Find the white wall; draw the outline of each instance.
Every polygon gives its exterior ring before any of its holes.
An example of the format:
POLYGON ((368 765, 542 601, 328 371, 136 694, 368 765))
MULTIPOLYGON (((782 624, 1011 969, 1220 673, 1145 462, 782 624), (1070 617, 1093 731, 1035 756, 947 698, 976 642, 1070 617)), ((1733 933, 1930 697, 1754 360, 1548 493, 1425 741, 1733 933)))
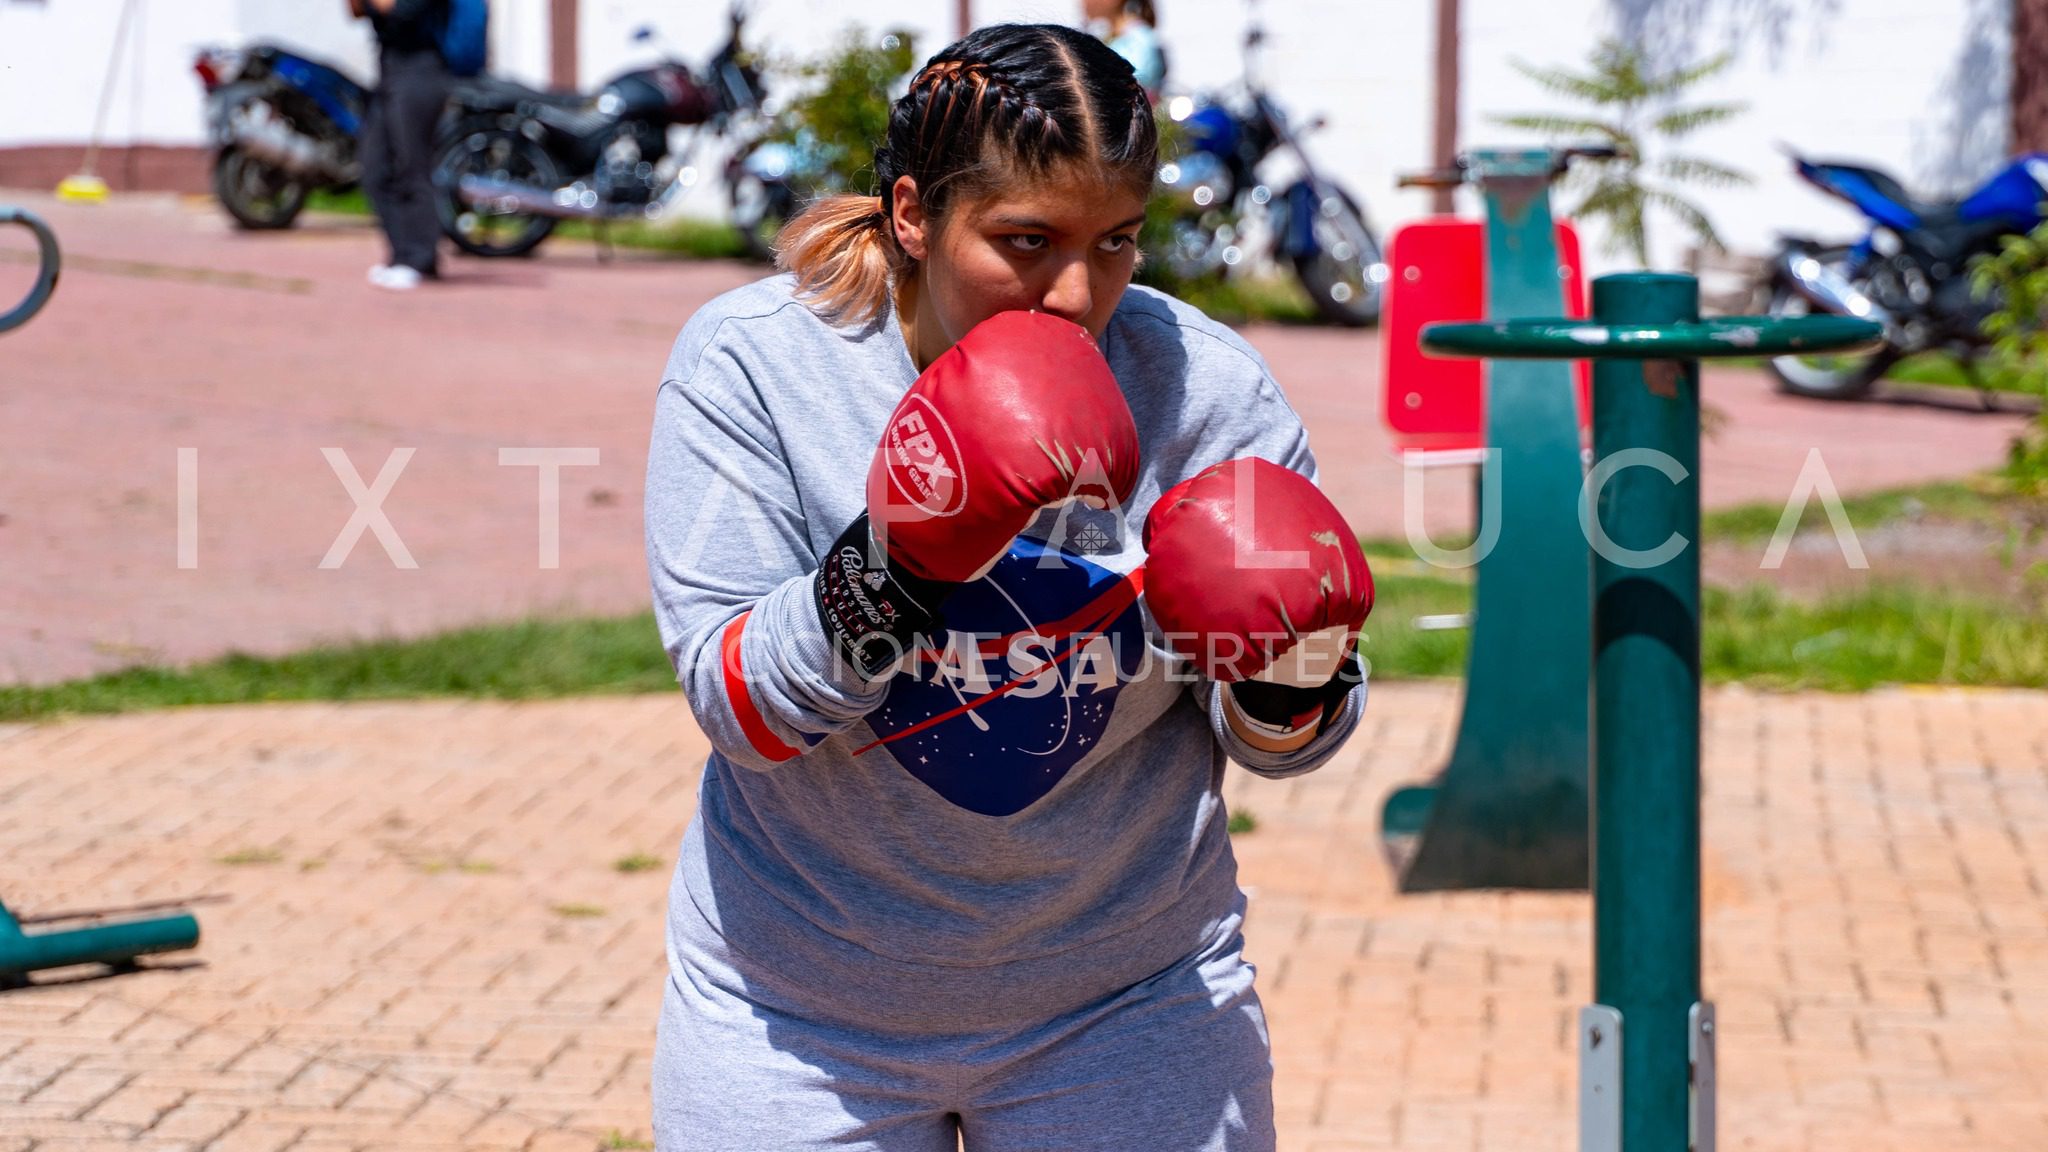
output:
MULTIPOLYGON (((1511 58, 1548 66, 1580 66, 1597 36, 1623 26, 1639 30, 1653 50, 1677 56, 1733 47, 1738 63, 1697 95, 1703 99, 1748 101, 1746 116, 1694 138, 1692 150, 1755 175, 1753 188, 1698 194, 1734 248, 1767 247, 1775 230, 1846 230, 1855 217, 1795 180, 1773 142, 1889 167, 1926 195, 1955 190, 1985 175, 2005 153, 2010 0, 1480 0, 1464 0, 1464 98, 1461 133, 1468 146, 1529 142, 1490 123, 1496 114, 1568 108, 1508 67, 1511 58)), ((1383 227, 1426 211, 1427 195, 1394 189, 1395 175, 1427 165, 1432 108, 1432 0, 1266 0, 1257 14, 1268 30, 1265 80, 1298 121, 1320 112, 1330 126, 1310 141, 1318 161, 1354 190, 1383 227)), ((139 88, 131 58, 120 70, 108 119, 109 142, 196 143, 203 139, 199 92, 188 65, 197 44, 275 36, 369 73, 368 29, 345 19, 343 0, 139 0, 143 53, 139 88)), ((0 0, 0 145, 83 140, 88 135, 121 0, 0 0)), ((719 0, 582 0, 578 66, 586 86, 652 55, 628 39, 635 26, 651 24, 687 59, 702 60, 725 35, 719 0)), ((1251 11, 1244 0, 1158 0, 1176 89, 1222 87, 1241 75, 1239 41, 1251 11)), ((840 0, 754 0, 749 28, 754 44, 783 59, 814 55, 835 42, 852 19, 840 0)), ((545 78, 548 58, 547 0, 493 0, 493 60, 498 69, 534 82, 545 78)), ((954 0, 885 0, 859 17, 869 31, 908 25, 933 52, 953 36, 954 0)), ((1077 20, 1079 0, 975 0, 979 20, 1077 20)), ((1656 263, 1676 263, 1683 239, 1668 221, 1654 229, 1656 263)), ((722 198, 699 191, 693 209, 713 212, 722 198)))
MULTIPOLYGON (((367 84, 374 76, 375 51, 369 25, 349 17, 345 0, 0 0, 0 146, 82 142, 90 138, 124 6, 132 3, 132 23, 118 59, 114 59, 103 139, 110 144, 199 144, 205 140, 202 89, 191 67, 196 50, 205 45, 239 46, 260 39, 274 40, 338 66, 367 84)), ((547 64, 546 0, 493 0, 492 53, 501 70, 531 80, 545 79, 547 64)))

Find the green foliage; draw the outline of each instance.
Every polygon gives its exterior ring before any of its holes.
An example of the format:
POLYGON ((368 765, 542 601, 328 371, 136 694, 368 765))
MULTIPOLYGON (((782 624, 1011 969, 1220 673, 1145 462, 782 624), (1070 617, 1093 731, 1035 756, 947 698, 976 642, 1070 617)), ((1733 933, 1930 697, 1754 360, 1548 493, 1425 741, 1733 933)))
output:
MULTIPOLYGON (((1972 287, 1981 295, 1995 302, 1995 310, 1983 321, 1983 332, 1991 341, 1992 370, 2019 382, 2022 390, 2048 397, 2048 285, 2048 222, 2026 235, 2004 237, 1998 252, 1978 261, 1972 269, 1972 287)), ((2044 405, 2033 424, 2012 440, 2005 472, 2016 491, 2030 504, 2030 530, 2038 532, 2048 520, 2048 405, 2044 405)))
POLYGON ((790 104, 774 137, 811 151, 820 167, 818 192, 873 189, 873 149, 887 134, 891 106, 900 83, 917 64, 914 33, 898 27, 874 38, 857 26, 847 31, 834 51, 821 60, 797 66, 794 71, 814 86, 790 104))
POLYGON ((613 865, 613 869, 623 874, 632 874, 659 869, 664 865, 663 858, 649 854, 636 852, 620 858, 613 865))
POLYGON ((1614 160, 1577 160, 1565 178, 1563 188, 1578 198, 1566 214, 1581 220, 1598 220, 1606 226, 1608 253, 1630 255, 1641 265, 1649 264, 1648 226, 1654 212, 1674 217, 1701 245, 1719 252, 1725 248, 1705 211, 1680 191, 1685 187, 1728 188, 1750 183, 1748 174, 1703 158, 1663 152, 1663 145, 1740 116, 1746 104, 1681 104, 1689 88, 1724 71, 1733 58, 1724 53, 1693 65, 1657 74, 1639 48, 1608 38, 1594 48, 1586 73, 1538 67, 1513 59, 1510 65, 1550 93, 1591 106, 1582 113, 1541 113, 1494 117, 1495 123, 1544 135, 1554 143, 1605 143, 1620 153, 1614 160), (1654 144, 1661 154, 1652 162, 1647 153, 1654 144))
POLYGON ((1230 813, 1227 823, 1227 832, 1232 835, 1245 835, 1255 831, 1257 827, 1257 822, 1253 813, 1249 810, 1241 809, 1230 813))

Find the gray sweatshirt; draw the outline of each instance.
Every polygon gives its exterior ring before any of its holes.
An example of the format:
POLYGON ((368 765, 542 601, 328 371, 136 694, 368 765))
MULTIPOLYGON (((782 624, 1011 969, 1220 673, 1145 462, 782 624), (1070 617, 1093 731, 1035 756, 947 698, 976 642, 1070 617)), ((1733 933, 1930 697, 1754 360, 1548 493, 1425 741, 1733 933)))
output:
POLYGON ((792 279, 777 276, 726 294, 699 310, 679 335, 658 393, 646 489, 648 555, 659 631, 693 711, 713 745, 672 893, 671 936, 712 932, 743 968, 834 969, 868 1005, 905 1000, 872 1024, 909 1028, 982 1003, 994 981, 1025 1006, 1032 987, 1068 989, 1039 1005, 1051 1011, 1085 989, 1126 987, 1196 950, 1232 923, 1240 900, 1220 792, 1226 757, 1265 777, 1296 775, 1322 764, 1356 728, 1366 692, 1355 691, 1338 719, 1306 748, 1278 757, 1246 747, 1223 723, 1220 691, 1166 651, 1140 597, 1143 518, 1163 490, 1218 461, 1255 454, 1315 477, 1304 429, 1259 356, 1238 336, 1184 304, 1138 286, 1124 295, 1101 341, 1135 419, 1143 462, 1136 493, 1124 508, 1095 511, 1074 503, 1042 514, 987 575, 960 588, 943 607, 947 636, 871 685, 833 658, 813 604, 812 575, 836 538, 864 509, 864 476, 887 417, 917 374, 893 314, 863 329, 833 328, 792 297, 792 279))

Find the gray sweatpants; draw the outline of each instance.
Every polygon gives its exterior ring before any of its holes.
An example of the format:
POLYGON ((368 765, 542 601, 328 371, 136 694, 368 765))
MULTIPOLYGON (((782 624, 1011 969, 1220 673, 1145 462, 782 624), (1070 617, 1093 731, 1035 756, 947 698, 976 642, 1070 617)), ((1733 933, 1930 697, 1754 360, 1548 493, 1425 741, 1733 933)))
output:
MULTIPOLYGON (((973 1027, 968 1020, 955 1032, 918 1027, 898 1035, 846 1023, 843 1011, 888 1011, 887 1006, 832 1004, 862 980, 855 972, 780 971, 736 957, 710 934, 670 931, 671 968, 652 1073, 655 1136, 662 1152, 809 1152, 822 1149, 900 1152, 1063 1152, 1270 1152, 1276 1146, 1267 1027, 1234 921, 1213 944, 1149 979, 1031 1026, 973 1027)), ((1004 987, 989 987, 991 1006, 1006 998, 1004 987)))

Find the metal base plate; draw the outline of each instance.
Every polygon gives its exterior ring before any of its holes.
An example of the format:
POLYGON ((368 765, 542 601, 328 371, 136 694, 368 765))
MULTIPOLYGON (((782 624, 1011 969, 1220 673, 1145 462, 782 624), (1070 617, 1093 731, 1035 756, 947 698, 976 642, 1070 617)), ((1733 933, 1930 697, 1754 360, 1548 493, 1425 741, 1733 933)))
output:
POLYGON ((1597 1004, 1582 1007, 1579 1020, 1579 1152, 1620 1152, 1622 1145, 1622 1017, 1618 1010, 1597 1004))

